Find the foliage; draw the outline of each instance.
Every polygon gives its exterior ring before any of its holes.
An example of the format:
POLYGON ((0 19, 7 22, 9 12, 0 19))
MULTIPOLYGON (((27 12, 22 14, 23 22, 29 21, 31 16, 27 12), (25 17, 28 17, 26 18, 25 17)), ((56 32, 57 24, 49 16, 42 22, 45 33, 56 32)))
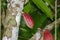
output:
MULTIPOLYGON (((40 4, 40 0, 39 1, 38 0, 33 0, 31 1, 31 0, 29 0, 29 2, 24 6, 24 12, 26 12, 29 13, 31 15, 34 21, 34 28, 32 29, 29 28, 25 24, 23 19, 23 17, 21 21, 21 25, 20 25, 20 33, 19 33, 20 36, 19 36, 19 40, 27 40, 32 37, 33 34, 36 32, 37 28, 44 28, 43 25, 45 25, 46 22, 44 22, 49 20, 49 18, 51 19, 52 18, 52 12, 51 12, 51 8, 49 8, 50 7, 45 4, 45 2, 41 0, 43 4, 40 4), (50 16, 50 17, 47 16, 50 16), (34 3, 36 3, 34 4, 34 3), (44 5, 42 6, 42 5, 44 5), (34 2, 33 2, 34 1, 34 2), (36 1, 37 1, 37 2, 36 1), (39 4, 39 5, 38 4, 39 4)), ((54 5, 50 3, 51 5, 54 5)), ((51 2, 51 1, 50 1, 51 2)), ((51 6, 50 6, 51 7, 51 6)))
MULTIPOLYGON (((33 33, 34 35, 37 29, 38 28, 42 28, 43 29, 49 22, 50 21, 51 22, 53 18, 53 14, 52 16, 53 13, 52 12, 54 11, 53 7, 54 9, 54 3, 53 2, 55 1, 49 0, 29 0, 29 2, 28 3, 24 5, 24 10, 22 11, 29 13, 32 17, 34 21, 34 28, 32 29, 28 28, 25 24, 25 23, 22 16, 21 20, 20 24, 21 23, 19 31, 19 38, 17 39, 22 40, 27 40, 33 36, 33 33), (48 6, 46 3, 46 2, 49 4, 48 6), (53 11, 52 10, 53 8, 53 11), (47 21, 48 21, 48 22, 47 23, 47 21)), ((6 0, 2 0, 2 6, 1 4, 2 8, 0 8, 6 10, 7 8, 7 4, 6 0)), ((52 33, 54 34, 54 29, 52 33)))

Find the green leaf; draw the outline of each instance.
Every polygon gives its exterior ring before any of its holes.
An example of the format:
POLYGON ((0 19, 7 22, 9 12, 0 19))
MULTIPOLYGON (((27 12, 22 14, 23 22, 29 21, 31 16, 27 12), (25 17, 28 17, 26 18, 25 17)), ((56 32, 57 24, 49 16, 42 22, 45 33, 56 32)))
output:
POLYGON ((32 0, 35 5, 44 12, 47 16, 48 17, 52 20, 53 19, 51 11, 42 0, 32 0))
POLYGON ((37 8, 29 2, 26 6, 25 4, 24 11, 24 12, 28 12, 26 13, 32 12, 37 10, 37 8))
POLYGON ((27 13, 31 10, 31 4, 29 2, 24 8, 24 12, 28 12, 27 13))
POLYGON ((43 0, 46 2, 50 5, 53 10, 54 8, 55 7, 51 4, 51 0, 43 0))
POLYGON ((47 16, 39 12, 37 13, 38 12, 33 12, 35 13, 31 14, 33 18, 34 22, 34 30, 38 28, 39 26, 41 29, 42 25, 47 18, 47 16))

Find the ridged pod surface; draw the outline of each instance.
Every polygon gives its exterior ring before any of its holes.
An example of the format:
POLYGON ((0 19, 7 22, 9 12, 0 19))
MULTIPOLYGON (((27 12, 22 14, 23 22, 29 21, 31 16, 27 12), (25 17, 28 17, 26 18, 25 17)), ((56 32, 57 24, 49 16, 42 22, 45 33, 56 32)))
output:
POLYGON ((32 29, 34 25, 34 22, 32 18, 28 13, 24 12, 23 14, 23 18, 27 26, 32 29))
POLYGON ((43 40, 54 40, 53 36, 50 32, 49 30, 45 30, 44 33, 44 35, 43 40))

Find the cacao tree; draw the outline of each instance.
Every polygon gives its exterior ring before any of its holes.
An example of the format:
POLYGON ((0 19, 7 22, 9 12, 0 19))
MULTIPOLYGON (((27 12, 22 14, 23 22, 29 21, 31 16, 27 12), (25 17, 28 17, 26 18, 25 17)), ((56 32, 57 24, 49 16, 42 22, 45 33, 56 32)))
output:
MULTIPOLYGON (((1 26, 1 32, 2 30, 1 35, 1 40, 55 40, 55 0, 1 0, 1 23, 2 21, 1 26)), ((57 20, 58 18, 57 22, 58 26, 60 23, 60 19, 59 10, 58 12, 58 16, 57 20)), ((59 36, 59 31, 58 34, 59 36)), ((58 7, 59 9, 59 6, 58 7)), ((58 27, 59 29, 59 26, 58 27)))

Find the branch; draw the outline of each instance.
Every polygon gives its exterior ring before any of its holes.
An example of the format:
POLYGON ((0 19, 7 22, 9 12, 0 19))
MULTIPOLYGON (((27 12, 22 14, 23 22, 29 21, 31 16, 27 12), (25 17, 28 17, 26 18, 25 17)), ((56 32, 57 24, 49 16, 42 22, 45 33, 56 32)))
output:
MULTIPOLYGON (((43 30, 47 29, 51 31, 55 26, 55 21, 50 24, 45 26, 45 28, 43 30)), ((60 24, 60 18, 58 18, 57 23, 58 24, 60 24)))
POLYGON ((40 28, 38 28, 37 31, 33 36, 34 37, 32 37, 28 40, 39 40, 40 39, 42 35, 41 36, 42 32, 40 28))

